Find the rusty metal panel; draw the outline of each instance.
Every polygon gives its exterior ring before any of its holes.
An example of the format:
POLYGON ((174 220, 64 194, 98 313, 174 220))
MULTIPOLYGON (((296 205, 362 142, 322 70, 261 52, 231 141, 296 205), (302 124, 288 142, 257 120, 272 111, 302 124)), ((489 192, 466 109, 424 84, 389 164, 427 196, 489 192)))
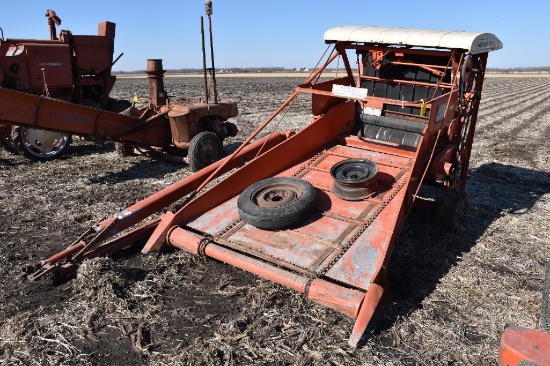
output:
POLYGON ((157 146, 164 146, 170 139, 170 132, 169 125, 165 119, 160 118, 151 122, 145 127, 136 130, 136 125, 139 119, 121 114, 96 109, 61 101, 18 92, 0 88, 0 109, 2 113, 1 120, 13 124, 59 131, 92 137, 99 140, 110 140, 113 135, 117 135, 116 140, 120 141, 137 142, 157 146))
POLYGON ((239 215, 237 209, 237 204, 238 196, 237 196, 193 219, 186 225, 188 226, 206 233, 213 235, 221 231, 226 227, 239 218, 239 215))
POLYGON ((340 237, 341 233, 345 231, 349 226, 350 222, 340 220, 330 217, 323 216, 319 217, 315 217, 306 225, 296 228, 295 232, 307 235, 311 237, 317 238, 326 242, 331 242, 327 245, 337 246, 338 245, 333 243, 340 237))
POLYGON ((352 285, 365 290, 367 290, 377 271, 378 265, 384 257, 387 250, 391 233, 385 232, 383 224, 377 221, 369 226, 346 252, 331 268, 326 275, 330 278, 352 285), (382 233, 383 238, 375 238, 377 233, 382 233), (379 243, 376 239, 382 239, 379 243))
POLYGON ((376 216, 377 210, 373 210, 373 213, 365 218, 365 226, 351 233, 345 241, 352 244, 325 274, 330 278, 366 290, 386 260, 395 239, 396 233, 395 229, 402 209, 406 191, 405 184, 396 184, 391 193, 387 194, 386 200, 378 207, 382 210, 376 216), (383 203, 387 202, 385 208, 383 203))
POLYGON ((44 72, 46 76, 46 81, 49 87, 64 86, 73 86, 72 69, 69 45, 61 44, 54 45, 50 44, 46 45, 32 43, 24 45, 28 57, 29 69, 29 77, 32 87, 44 88, 44 72))
POLYGON ((340 150, 340 155, 335 155, 334 153, 334 149, 332 149, 330 153, 320 162, 318 163, 316 167, 321 170, 323 170, 327 172, 329 172, 333 165, 337 163, 342 160, 346 159, 346 157, 341 155, 344 153, 340 150))
POLYGON ((310 271, 317 267, 319 262, 325 258, 333 249, 322 243, 304 235, 299 235, 293 234, 291 230, 281 231, 269 231, 256 228, 246 224, 235 233, 228 238, 230 242, 238 244, 252 253, 258 253, 263 257, 269 257, 279 264, 287 263, 310 271))
POLYGON ((82 35, 74 35, 74 51, 79 69, 85 72, 95 73, 99 73, 111 67, 113 56, 114 39, 102 36, 82 35))
POLYGON ((316 187, 316 188, 327 191, 332 191, 333 180, 328 171, 309 170, 304 174, 303 174, 302 178, 308 181, 316 187))

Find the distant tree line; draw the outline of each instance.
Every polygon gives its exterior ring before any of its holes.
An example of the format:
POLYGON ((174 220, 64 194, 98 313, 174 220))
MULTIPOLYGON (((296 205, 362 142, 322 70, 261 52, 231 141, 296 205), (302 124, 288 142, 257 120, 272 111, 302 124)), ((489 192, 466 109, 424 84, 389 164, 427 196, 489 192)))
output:
POLYGON ((525 67, 503 68, 487 68, 488 73, 489 72, 502 73, 507 73, 528 72, 550 72, 550 66, 543 66, 539 67, 525 67))
MULTIPOLYGON (((249 68, 217 68, 216 71, 218 73, 255 73, 259 72, 266 73, 285 72, 292 71, 292 69, 288 69, 281 67, 253 67, 249 68)), ((199 68, 183 68, 179 69, 167 69, 166 72, 169 73, 198 74, 203 73, 203 70, 199 68)), ((120 74, 138 74, 145 73, 145 70, 138 70, 134 71, 117 71, 113 73, 120 74)))
MULTIPOLYGON (((278 73, 301 72, 308 72, 312 70, 305 68, 295 68, 273 67, 248 67, 246 68, 217 68, 216 71, 218 73, 278 73)), ((174 74, 202 74, 204 70, 196 68, 183 68, 181 69, 167 69, 165 73, 174 74)), ((133 71, 113 71, 114 74, 141 74, 145 73, 145 70, 137 70, 133 71)), ((326 71, 333 71, 337 69, 328 69, 327 67, 326 71)))
MULTIPOLYGON (((273 67, 248 67, 244 68, 217 68, 216 73, 278 73, 301 72, 308 72, 312 70, 305 68, 295 68, 273 67)), ((487 68, 487 72, 502 73, 534 72, 550 73, 550 66, 541 66, 539 67, 524 67, 502 68, 487 68)), ((199 68, 182 68, 180 69, 167 69, 166 72, 170 74, 201 74, 204 72, 199 68)), ((133 71, 114 71, 115 74, 141 74, 145 73, 145 70, 137 70, 133 71)), ((326 71, 334 71, 337 69, 326 69, 326 71)))

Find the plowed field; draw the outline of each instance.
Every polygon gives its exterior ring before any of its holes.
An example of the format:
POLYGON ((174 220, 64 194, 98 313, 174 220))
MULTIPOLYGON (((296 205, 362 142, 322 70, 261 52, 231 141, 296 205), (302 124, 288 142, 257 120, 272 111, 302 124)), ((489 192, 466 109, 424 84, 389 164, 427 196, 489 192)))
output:
MULTIPOLYGON (((0 365, 107 365, 249 365, 429 365, 434 364, 495 365, 502 331, 508 326, 537 327, 545 263, 550 259, 550 77, 489 77, 485 80, 467 190, 472 205, 465 220, 453 231, 443 231, 420 210, 412 211, 391 258, 389 273, 393 297, 392 309, 362 347, 353 350, 346 345, 354 321, 280 286, 228 266, 178 251, 146 257, 131 249, 114 257, 86 261, 73 279, 59 283, 22 281, 21 267, 62 250, 104 215, 111 215, 190 174, 185 165, 139 157, 120 158, 110 143, 99 145, 77 140, 62 159, 44 163, 32 163, 21 156, 0 152, 0 365)), ((223 97, 238 101, 240 114, 234 121, 242 131, 236 138, 226 141, 226 153, 232 150, 286 98, 302 78, 218 78, 223 97)), ((173 95, 201 95, 202 78, 166 78, 166 89, 173 95)), ((112 96, 129 99, 136 95, 147 95, 146 79, 119 79, 112 96)), ((296 129, 308 122, 309 98, 305 97, 295 102, 296 112, 287 114, 279 129, 296 129)))

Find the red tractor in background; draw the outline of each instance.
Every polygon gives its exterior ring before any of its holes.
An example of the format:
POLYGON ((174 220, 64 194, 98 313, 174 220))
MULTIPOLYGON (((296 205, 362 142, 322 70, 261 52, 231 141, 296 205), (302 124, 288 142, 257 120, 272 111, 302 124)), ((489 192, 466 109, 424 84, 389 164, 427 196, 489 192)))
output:
MULTIPOLYGON (((58 38, 55 27, 61 24, 61 20, 52 9, 46 11, 50 33, 50 40, 20 39, 5 39, 2 31, 0 43, 0 87, 35 95, 40 95, 73 103, 106 110, 119 111, 130 106, 130 102, 117 108, 109 95, 117 78, 111 74, 112 66, 122 54, 113 62, 115 30, 116 24, 106 21, 98 23, 98 35, 73 35, 69 30, 61 30, 58 38)), ((16 127, 9 124, 0 124, 0 144, 7 150, 14 153, 19 152, 34 160, 49 160, 61 155, 71 142, 71 135, 27 127, 16 127)))

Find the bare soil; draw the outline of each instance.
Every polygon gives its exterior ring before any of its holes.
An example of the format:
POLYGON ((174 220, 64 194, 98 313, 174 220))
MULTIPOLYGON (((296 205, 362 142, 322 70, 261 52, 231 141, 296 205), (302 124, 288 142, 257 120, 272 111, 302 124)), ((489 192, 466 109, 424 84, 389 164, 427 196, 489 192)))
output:
MULTIPOLYGON (((468 191, 470 208, 466 216, 454 230, 442 230, 432 215, 417 209, 411 213, 392 256, 389 273, 394 302, 377 330, 371 332, 364 346, 354 350, 346 345, 354 321, 314 303, 287 289, 234 268, 179 251, 149 256, 141 255, 138 248, 130 248, 112 258, 99 258, 86 262, 72 279, 59 283, 21 281, 20 268, 63 249, 99 219, 116 212, 190 174, 185 165, 141 157, 119 158, 110 142, 102 145, 77 140, 62 159, 45 163, 34 163, 1 150, 0 156, 0 364, 13 365, 105 364, 128 365, 311 365, 439 365, 443 364, 495 365, 500 338, 506 326, 537 327, 545 264, 550 258, 550 170, 549 166, 550 108, 550 78, 501 78, 486 78, 471 163, 468 191)), ((232 150, 287 97, 302 78, 241 78, 219 78, 221 95, 239 102, 240 115, 234 120, 242 131, 236 138, 226 141, 226 153, 232 150)), ((166 78, 166 89, 173 95, 202 95, 201 78, 166 78)), ((129 78, 117 81, 113 96, 126 99, 147 94, 146 80, 129 78)), ((296 129, 308 122, 308 96, 295 102, 296 112, 288 112, 278 129, 296 129)))

